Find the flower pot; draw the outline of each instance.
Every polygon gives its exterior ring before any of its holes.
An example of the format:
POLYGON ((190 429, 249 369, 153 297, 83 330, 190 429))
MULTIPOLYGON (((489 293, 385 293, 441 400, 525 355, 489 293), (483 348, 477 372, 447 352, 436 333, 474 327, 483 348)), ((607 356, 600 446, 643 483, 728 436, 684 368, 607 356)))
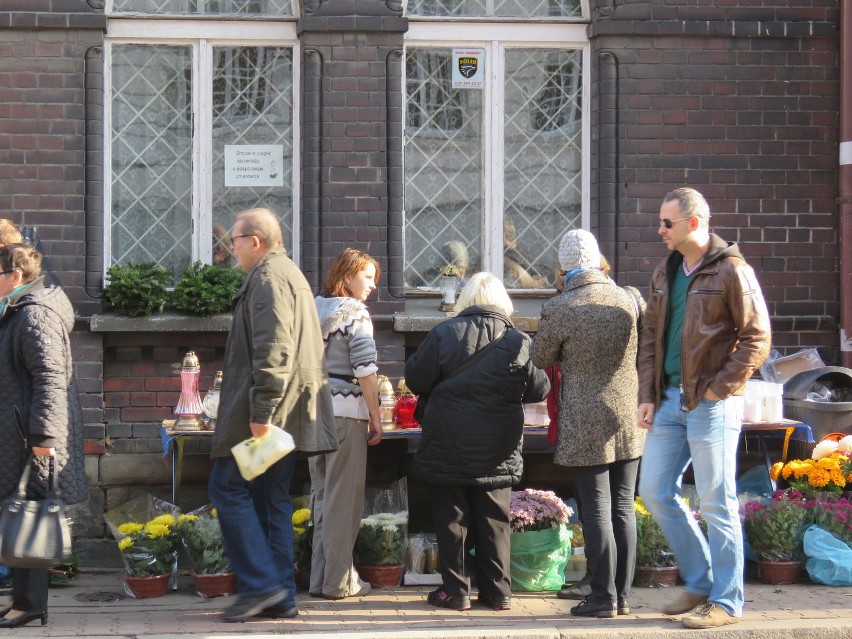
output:
POLYGON ((653 588, 666 588, 675 586, 679 575, 679 568, 675 566, 655 567, 657 566, 644 566, 642 567, 637 567, 635 572, 634 583, 636 586, 653 588))
POLYGON ((125 580, 126 588, 133 597, 139 599, 160 597, 166 594, 169 582, 172 574, 170 573, 160 575, 143 577, 136 577, 125 574, 125 580))
POLYGON ((801 578, 803 561, 770 561, 758 560, 758 576, 764 584, 778 585, 798 583, 801 578))
POLYGON ((196 592, 203 597, 210 598, 214 597, 231 595, 235 592, 236 582, 236 575, 232 571, 227 573, 209 574, 200 574, 194 573, 196 588, 196 592))
POLYGON ((392 588, 400 585, 404 566, 403 564, 393 564, 395 565, 379 566, 356 565, 356 568, 361 578, 369 583, 375 589, 392 588))

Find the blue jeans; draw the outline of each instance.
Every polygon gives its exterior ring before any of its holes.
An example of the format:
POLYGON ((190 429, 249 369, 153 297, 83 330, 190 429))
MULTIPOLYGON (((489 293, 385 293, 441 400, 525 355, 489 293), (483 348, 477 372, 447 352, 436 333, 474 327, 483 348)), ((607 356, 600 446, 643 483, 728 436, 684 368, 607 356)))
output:
POLYGON ((708 601, 720 606, 734 616, 741 617, 744 598, 743 576, 744 566, 743 542, 735 483, 736 457, 741 424, 742 410, 741 398, 713 401, 703 399, 698 407, 688 412, 681 409, 679 391, 676 386, 667 389, 647 438, 640 474, 639 491, 648 509, 659 524, 674 552, 688 593, 708 595, 708 601), (701 511, 708 528, 709 544, 688 509, 678 499, 684 473, 692 461, 701 511))
POLYGON ((295 605, 295 592, 293 556, 292 503, 288 492, 295 466, 296 455, 292 452, 268 469, 256 487, 243 479, 233 456, 214 458, 208 488, 210 499, 217 510, 226 550, 237 579, 238 594, 249 596, 271 593, 286 588, 288 597, 282 602, 287 606, 295 605), (265 507, 265 512, 259 513, 254 503, 265 507))

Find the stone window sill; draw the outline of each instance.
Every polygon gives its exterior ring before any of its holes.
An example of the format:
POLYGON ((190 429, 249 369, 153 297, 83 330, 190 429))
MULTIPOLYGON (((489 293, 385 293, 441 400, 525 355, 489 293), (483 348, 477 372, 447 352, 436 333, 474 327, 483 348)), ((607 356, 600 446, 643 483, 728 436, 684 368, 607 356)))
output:
POLYGON ((130 317, 109 313, 92 315, 89 319, 89 331, 94 332, 227 332, 231 329, 232 317, 231 313, 219 314, 207 317, 202 317, 169 312, 165 312, 143 317, 130 317))

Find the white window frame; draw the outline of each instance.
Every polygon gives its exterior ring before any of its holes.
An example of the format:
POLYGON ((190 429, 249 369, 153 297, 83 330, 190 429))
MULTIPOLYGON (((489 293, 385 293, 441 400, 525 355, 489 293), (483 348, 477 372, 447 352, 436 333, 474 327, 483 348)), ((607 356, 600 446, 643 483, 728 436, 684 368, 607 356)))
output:
MULTIPOLYGON (((590 229, 591 185, 591 126, 590 97, 591 87, 590 70, 591 48, 584 23, 544 23, 540 22, 486 23, 469 20, 441 22, 433 18, 427 21, 412 21, 404 38, 406 47, 429 48, 477 47, 486 49, 485 58, 487 81, 483 89, 483 180, 482 189, 484 208, 482 224, 482 268, 503 279, 503 174, 505 157, 503 144, 504 100, 504 79, 505 71, 503 51, 509 48, 582 50, 582 169, 581 224, 584 229, 590 229)), ((512 293, 530 291, 541 292, 554 289, 512 289, 512 293)), ((403 81, 403 105, 407 104, 406 83, 403 81)), ((587 2, 583 0, 584 13, 587 9, 587 2)), ((403 139, 405 122, 403 117, 403 139)))
MULTIPOLYGON (((198 12, 190 14, 165 14, 159 13, 154 15, 160 16, 177 15, 182 17, 187 16, 218 16, 236 18, 244 18, 255 19, 258 17, 273 18, 277 17, 293 19, 299 17, 300 5, 299 0, 291 0, 291 6, 292 16, 277 16, 273 14, 245 14, 223 13, 212 13, 198 12)), ((105 0, 105 6, 104 11, 107 16, 115 15, 124 17, 137 15, 153 15, 136 12, 123 11, 116 14, 114 10, 115 0, 105 0)), ((585 3, 589 0, 581 0, 585 3)))
POLYGON ((296 264, 300 264, 301 217, 300 212, 300 112, 301 90, 300 48, 295 22, 240 22, 236 24, 228 20, 145 20, 109 19, 104 46, 104 217, 104 273, 112 265, 111 244, 112 212, 112 46, 117 45, 159 45, 184 46, 192 50, 192 183, 191 224, 192 232, 191 261, 212 262, 212 224, 213 176, 211 171, 213 154, 212 143, 212 108, 213 56, 214 48, 224 46, 257 47, 289 47, 293 48, 292 181, 293 220, 290 256, 296 264))

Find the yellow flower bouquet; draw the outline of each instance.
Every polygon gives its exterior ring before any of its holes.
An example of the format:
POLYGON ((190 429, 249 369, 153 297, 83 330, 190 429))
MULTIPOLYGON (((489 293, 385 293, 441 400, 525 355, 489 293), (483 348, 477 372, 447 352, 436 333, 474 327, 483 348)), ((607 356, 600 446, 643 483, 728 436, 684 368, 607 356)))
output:
POLYGON ((296 569, 307 573, 310 569, 312 549, 313 523, 311 519, 312 511, 308 508, 299 508, 294 511, 292 516, 293 532, 293 558, 296 569))
POLYGON ((175 565, 179 540, 177 529, 177 519, 179 511, 176 506, 155 498, 150 495, 145 495, 120 506, 106 513, 105 518, 118 543, 127 574, 134 577, 146 577, 171 573, 175 565))
POLYGON ((801 493, 807 497, 814 497, 818 492, 841 493, 848 483, 852 481, 852 461, 848 453, 837 449, 837 442, 822 442, 815 447, 811 459, 797 460, 792 460, 788 462, 778 462, 773 465, 770 472, 770 478, 775 481, 783 480, 793 490, 801 493))

